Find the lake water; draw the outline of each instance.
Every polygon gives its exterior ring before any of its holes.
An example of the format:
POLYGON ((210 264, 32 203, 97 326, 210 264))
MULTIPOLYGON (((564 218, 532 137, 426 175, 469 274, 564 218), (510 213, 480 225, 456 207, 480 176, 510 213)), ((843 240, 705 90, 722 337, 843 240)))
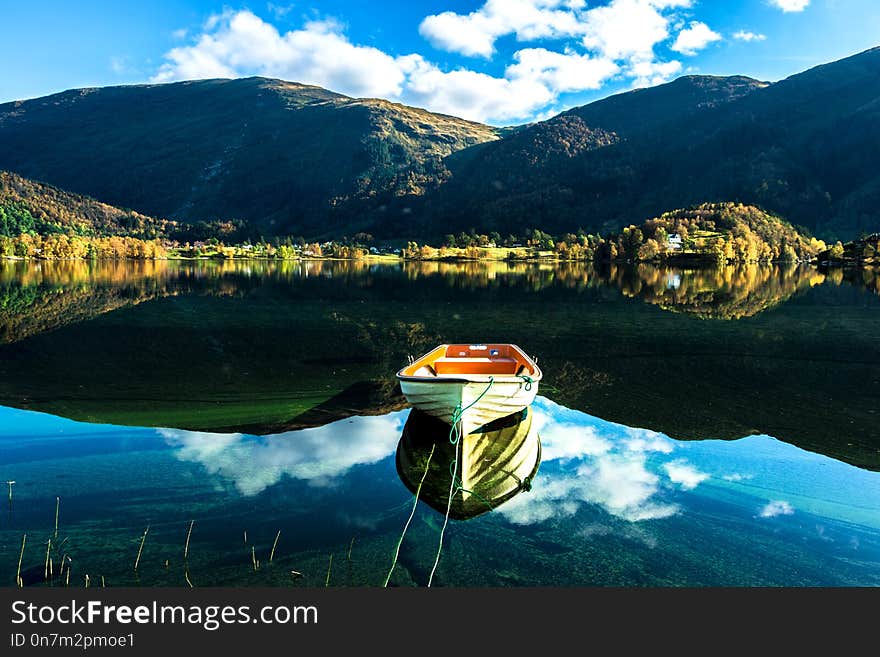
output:
POLYGON ((43 586, 48 539, 55 586, 61 561, 69 565, 70 584, 117 585, 319 585, 342 585, 382 585, 432 443, 439 444, 390 583, 425 586, 434 560, 449 488, 448 463, 454 456, 440 427, 409 411, 392 375, 404 362, 441 342, 513 341, 537 356, 546 375, 533 408, 460 453, 470 484, 456 496, 435 585, 880 585, 880 297, 874 273, 743 266, 709 271, 488 263, 408 263, 397 265, 321 261, 276 263, 258 262, 0 262, 0 483, 13 479, 12 500, 0 519, 0 583, 14 586, 23 533, 26 537, 22 583, 43 586), (147 526, 138 572, 132 568, 147 526), (186 561, 183 548, 194 519, 186 561))

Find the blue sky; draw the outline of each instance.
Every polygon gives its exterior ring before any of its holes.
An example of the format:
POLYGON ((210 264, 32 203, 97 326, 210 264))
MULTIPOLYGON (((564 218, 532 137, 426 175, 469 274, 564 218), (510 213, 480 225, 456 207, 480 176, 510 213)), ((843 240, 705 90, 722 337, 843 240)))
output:
POLYGON ((44 95, 69 88, 257 74, 316 84, 354 96, 378 96, 498 125, 527 122, 625 89, 656 84, 690 73, 727 75, 740 74, 774 81, 810 67, 880 45, 880 4, 872 0, 453 0, 353 2, 349 0, 229 3, 200 0, 157 0, 151 2, 32 0, 26 3, 1 0, 0 55, 5 63, 0 79, 0 102, 44 95))

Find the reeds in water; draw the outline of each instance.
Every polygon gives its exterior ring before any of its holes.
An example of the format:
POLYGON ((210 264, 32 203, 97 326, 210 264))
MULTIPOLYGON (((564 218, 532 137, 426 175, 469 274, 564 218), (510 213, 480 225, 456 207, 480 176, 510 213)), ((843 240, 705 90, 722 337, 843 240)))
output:
POLYGON ((282 530, 278 530, 270 553, 270 559, 269 557, 270 564, 273 560, 277 545, 280 537, 281 531, 282 530))
POLYGON ((19 588, 23 588, 23 581, 21 575, 21 568, 26 544, 26 540, 27 534, 23 534, 20 555, 18 562, 17 572, 16 577, 16 583, 19 588))
POLYGON ((184 561, 186 561, 188 557, 188 553, 190 540, 194 524, 194 520, 191 520, 188 530, 185 543, 184 554, 184 561))
POLYGON ((49 580, 50 551, 52 542, 52 539, 48 539, 47 544, 45 561, 44 572, 44 580, 47 581, 49 580))
POLYGON ((142 552, 144 546, 145 540, 150 529, 150 525, 148 525, 143 533, 142 537, 134 564, 134 571, 136 572, 138 569, 139 562, 141 558, 142 552))

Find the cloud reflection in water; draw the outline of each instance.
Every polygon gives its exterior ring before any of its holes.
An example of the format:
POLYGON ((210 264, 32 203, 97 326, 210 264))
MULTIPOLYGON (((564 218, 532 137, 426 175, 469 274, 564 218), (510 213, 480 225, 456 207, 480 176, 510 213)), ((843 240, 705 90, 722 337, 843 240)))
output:
POLYGON ((176 449, 176 456, 182 460, 200 463, 208 472, 230 480, 241 494, 247 496, 255 495, 278 482, 285 476, 306 481, 315 486, 331 485, 334 479, 344 475, 355 466, 376 463, 394 453, 407 414, 405 410, 383 416, 352 417, 323 426, 265 436, 253 436, 242 434, 220 434, 171 429, 158 430, 168 444, 176 449))
MULTIPOLYGON (((677 441, 653 431, 611 423, 538 397, 532 408, 542 446, 542 463, 530 492, 518 495, 496 509, 495 514, 514 524, 525 525, 573 516, 586 507, 599 508, 612 517, 632 523, 672 517, 701 499, 718 499, 742 508, 743 515, 763 523, 785 521, 805 513, 880 529, 880 489, 878 475, 764 436, 750 436, 734 441, 677 441)), ((356 467, 393 459, 409 411, 400 411, 383 416, 353 417, 321 427, 261 437, 238 434, 211 434, 178 430, 160 430, 178 459, 200 464, 210 473, 230 482, 244 496, 256 495, 286 477, 325 487, 337 484, 356 467)), ((376 486, 397 485, 399 481, 376 482, 376 486)))
POLYGON ((673 483, 689 491, 709 477, 681 458, 674 458, 658 467, 653 463, 659 458, 674 453, 678 443, 654 431, 627 427, 604 421, 559 405, 545 398, 538 397, 533 408, 542 442, 544 464, 555 461, 560 473, 537 482, 530 494, 519 496, 497 511, 512 522, 518 524, 533 524, 553 518, 574 515, 583 504, 598 505, 611 515, 632 522, 669 517, 679 512, 680 507, 669 499, 673 483))

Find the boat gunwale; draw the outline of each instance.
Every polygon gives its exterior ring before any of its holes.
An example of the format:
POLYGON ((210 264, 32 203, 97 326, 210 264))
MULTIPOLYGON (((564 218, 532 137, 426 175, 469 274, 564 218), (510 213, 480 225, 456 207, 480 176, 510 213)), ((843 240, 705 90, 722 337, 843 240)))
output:
MULTIPOLYGON (((403 367, 395 374, 398 381, 432 383, 488 383, 492 381, 496 383, 522 383, 527 380, 522 375, 508 374, 499 375, 477 374, 470 375, 464 374, 454 378, 447 375, 443 376, 420 376, 413 374, 404 374, 403 372, 442 347, 447 348, 450 344, 441 344, 403 367)), ((526 377, 534 383, 539 383, 543 376, 542 371, 535 360, 516 344, 510 343, 504 343, 517 350, 533 369, 532 374, 526 377)))

